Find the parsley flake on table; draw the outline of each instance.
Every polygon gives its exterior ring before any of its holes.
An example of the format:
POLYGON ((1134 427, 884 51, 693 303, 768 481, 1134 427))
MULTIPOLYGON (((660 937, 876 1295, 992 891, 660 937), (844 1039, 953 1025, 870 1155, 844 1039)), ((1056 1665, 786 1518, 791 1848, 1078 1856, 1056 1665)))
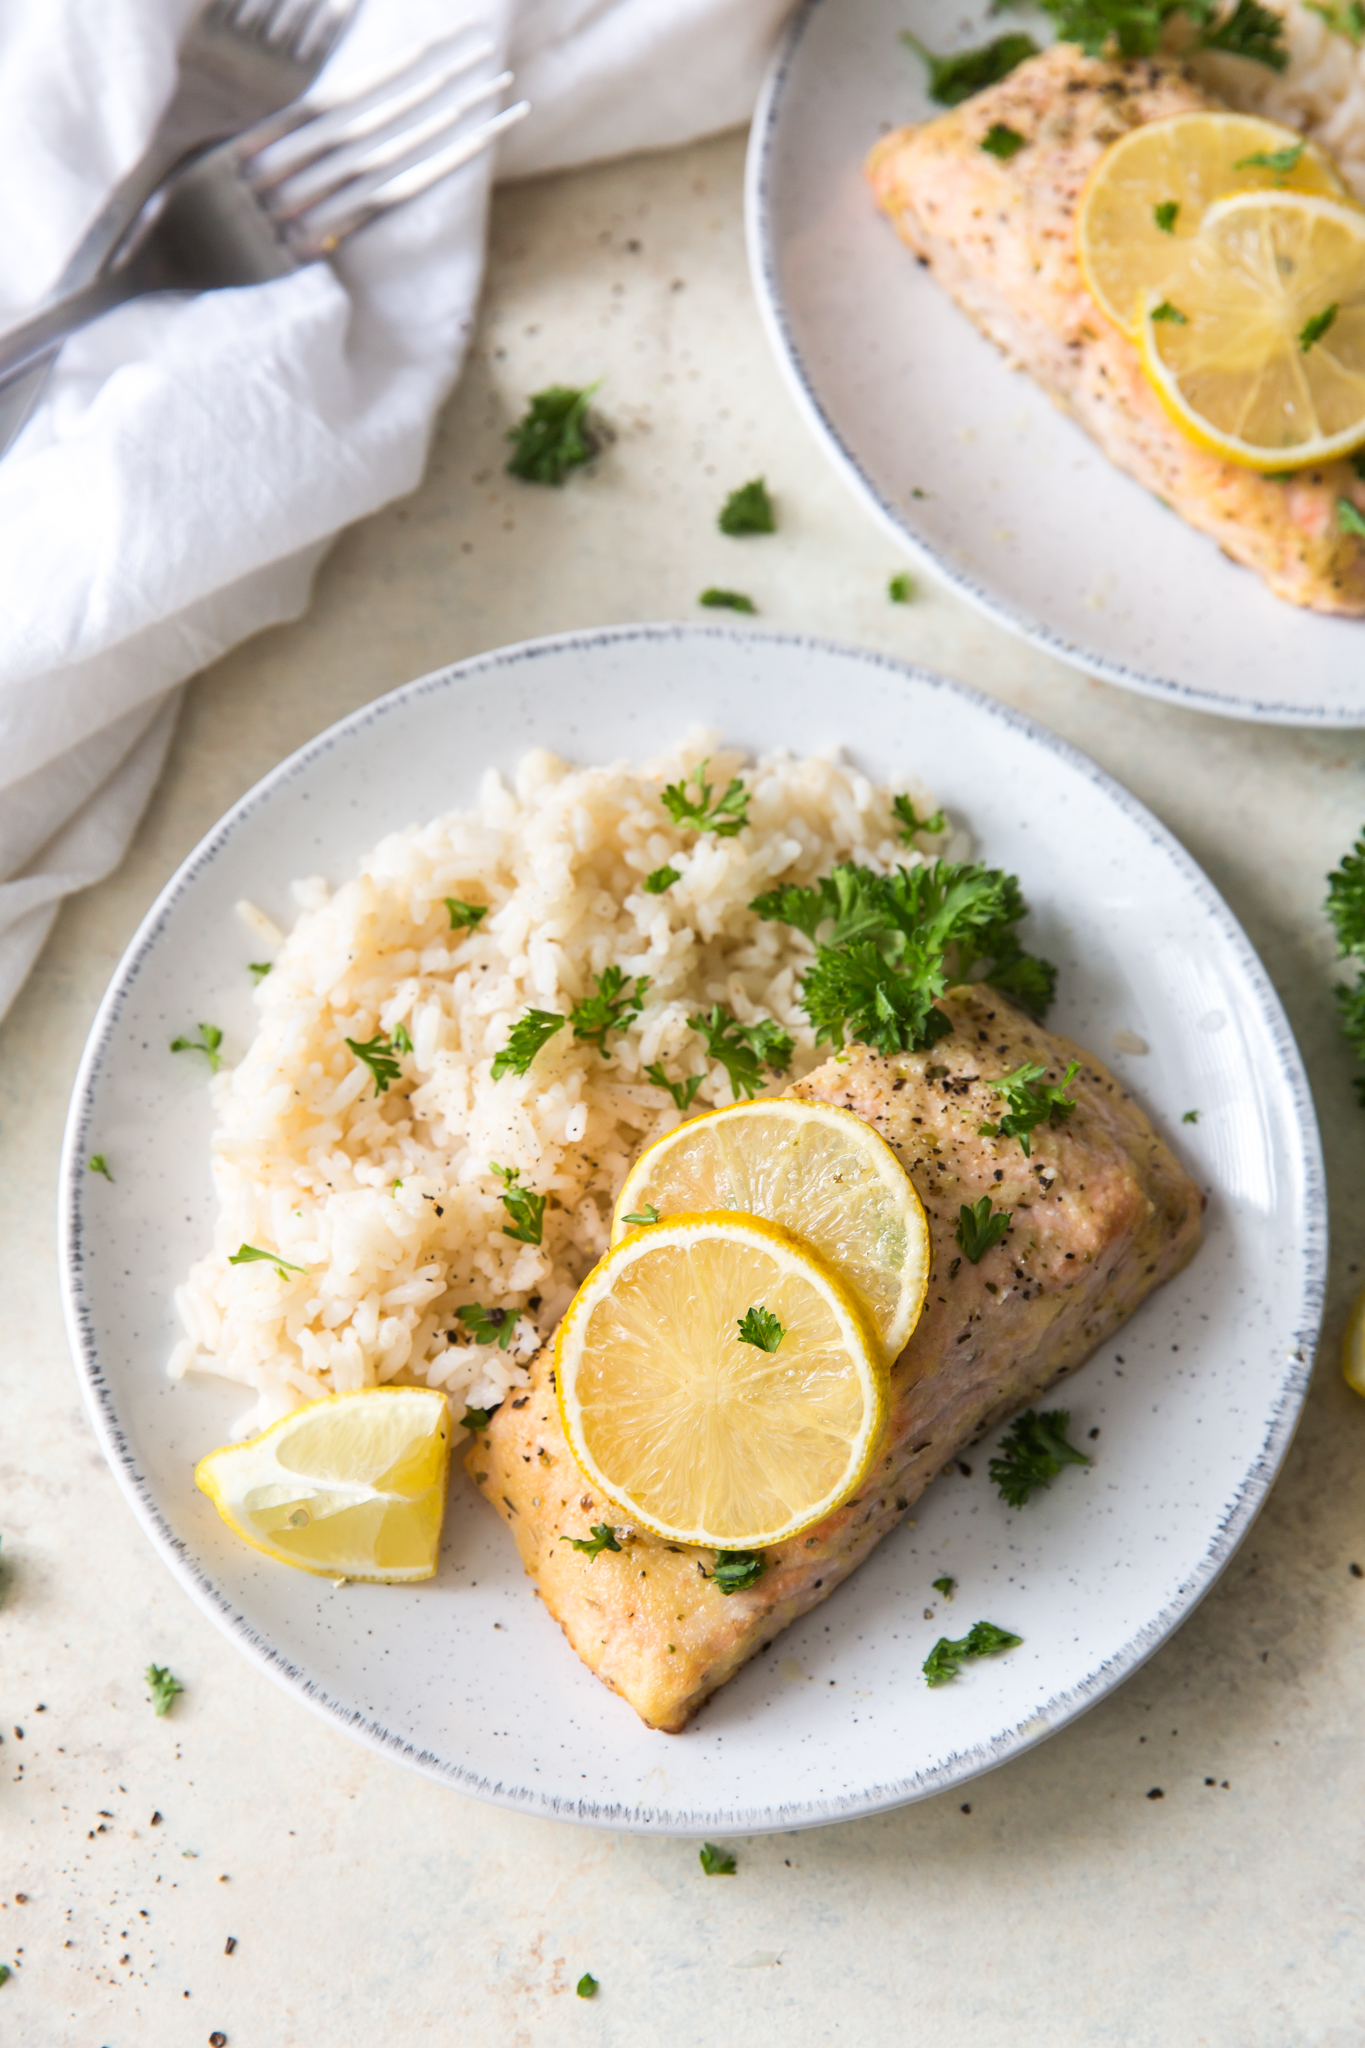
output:
POLYGON ((1154 324, 1160 322, 1182 325, 1189 325, 1187 316, 1168 299, 1162 301, 1151 311, 1150 318, 1154 324))
POLYGON ((559 1540, 569 1543, 572 1548, 594 1560, 604 1550, 620 1552, 622 1548, 611 1525, 600 1523, 592 1526, 590 1536, 586 1538, 575 1538, 561 1536, 559 1540))
POLYGON ((167 1667, 160 1667, 151 1663, 144 1674, 151 1693, 154 1710, 158 1717, 164 1716, 169 1709, 175 1697, 183 1693, 184 1688, 167 1667))
POLYGON ((1306 353, 1328 332, 1336 320, 1339 309, 1338 302, 1332 302, 1321 312, 1311 317, 1304 325, 1298 337, 1300 352, 1306 353))
POLYGON ((1057 1410, 1040 1414, 1031 1408, 1016 1419, 1009 1432, 1001 1439, 998 1455, 989 1461, 989 1476, 1005 1503, 1014 1508, 1021 1508, 1035 1491, 1049 1486, 1065 1464, 1090 1465, 1091 1459, 1066 1440, 1070 1411, 1057 1410))
POLYGON ((918 834, 935 837, 942 835, 946 830, 945 814, 941 808, 923 819, 918 815, 913 799, 907 794, 898 794, 892 798, 892 810, 899 823, 900 831, 899 835, 903 843, 910 845, 918 834))
POLYGON ((1154 223, 1158 230, 1173 236, 1180 209, 1179 202, 1165 201, 1154 204, 1153 211, 1154 223))
POLYGON ((599 1988, 599 1982, 590 1972, 585 1972, 578 1981, 576 1988, 576 1995, 581 1998, 589 1999, 595 1996, 599 1988))
POLYGON ((973 1205, 960 1205, 959 1218, 955 1235, 956 1241, 969 1261, 978 1265, 988 1250, 1003 1240, 1012 1222, 1012 1211, 992 1211, 991 1197, 985 1194, 973 1205))
POLYGON ((522 480, 559 487, 569 469, 587 463, 598 450, 597 440, 587 427, 588 403, 598 387, 597 383, 581 389, 555 384, 532 396, 522 420, 506 436, 515 446, 506 471, 522 480))
POLYGON ((506 1351, 514 1334, 519 1312, 502 1307, 486 1308, 476 1303, 468 1303, 456 1309, 457 1320, 470 1330, 473 1341, 484 1344, 497 1344, 501 1350, 506 1351))
POLYGON ((229 1256, 228 1263, 233 1266, 266 1261, 274 1266, 283 1281, 288 1272, 305 1275, 309 1269, 287 1261, 280 1255, 244 1242, 240 1246, 237 1252, 229 1256))
POLYGON ((645 892, 652 895, 660 895, 664 893, 681 878, 680 871, 666 864, 651 871, 644 879, 642 885, 645 892))
POLYGON ((208 1060, 211 1072, 216 1074, 224 1062, 219 1051, 223 1038, 223 1031, 213 1023, 201 1022, 199 1026, 199 1039, 191 1039, 183 1035, 178 1036, 170 1042, 170 1050, 175 1053, 186 1051, 201 1053, 208 1060))
POLYGON ((736 1859, 734 1854, 713 1843, 705 1842, 698 1853, 702 1871, 708 1875, 731 1875, 736 1873, 736 1859))
POLYGON ((772 533, 777 530, 774 510, 764 479, 760 477, 748 482, 730 493, 718 516, 717 523, 721 532, 732 537, 772 533))
POLYGON ((991 1082, 993 1092, 1003 1097, 1008 1105, 1007 1113, 996 1123, 984 1123, 977 1127, 980 1135, 1006 1139, 1017 1136, 1025 1156, 1031 1156, 1031 1135, 1040 1125, 1057 1128, 1073 1113, 1077 1105, 1065 1092, 1080 1069, 1080 1061, 1070 1061, 1061 1083, 1037 1085, 1047 1068, 1042 1063, 1026 1061, 1010 1073, 991 1082))
POLYGON ((998 122, 992 124, 979 145, 983 151, 1002 161, 1008 161, 1026 146, 1027 138, 1006 124, 998 122))
POLYGON ((259 985, 260 981, 272 971, 272 962, 249 962, 248 966, 256 984, 259 985))
POLYGON ((769 1353, 776 1353, 786 1333, 776 1315, 760 1304, 750 1307, 737 1322, 739 1341, 769 1353))
POLYGON ((113 1185, 114 1179, 106 1158, 103 1153, 97 1153, 90 1156, 87 1162, 87 1171, 103 1176, 113 1185))
POLYGON ((660 1219, 660 1212, 654 1204, 645 1204, 641 1210, 626 1215, 621 1219, 625 1224, 636 1227, 645 1227, 657 1224, 660 1219))
POLYGON ((391 1084, 401 1077, 401 1067, 396 1052, 396 1044, 382 1033, 377 1033, 371 1040, 360 1042, 347 1037, 344 1042, 354 1055, 368 1067, 373 1078, 377 1095, 385 1093, 391 1084))
POLYGON ((1336 510, 1338 528, 1341 532, 1365 538, 1365 517, 1350 498, 1343 496, 1337 499, 1336 510))
POLYGON ((928 71, 927 95, 938 104, 952 107, 1001 80, 1026 59, 1038 54, 1038 45, 1030 35, 1017 31, 1001 35, 987 43, 964 51, 942 54, 933 53, 909 30, 900 31, 900 40, 920 58, 928 71))
POLYGON ((694 1074, 679 1082, 670 1081, 660 1062, 653 1062, 644 1069, 646 1077, 656 1086, 669 1093, 677 1109, 684 1115, 690 1107, 693 1099, 705 1078, 705 1074, 694 1074))
POLYGON ((908 572, 900 571, 890 577, 887 587, 887 594, 890 601, 897 604, 907 604, 912 601, 914 594, 914 583, 908 572))
POLYGON ((945 1575, 935 1579, 932 1583, 934 1589, 947 1601, 951 1601, 956 1585, 955 1579, 950 1576, 945 1575))
POLYGON ((519 1186, 520 1168, 504 1168, 490 1161, 490 1169, 504 1184, 500 1198, 512 1222, 503 1226, 503 1233, 512 1239, 536 1246, 542 1243, 544 1214, 547 1198, 519 1186))
POLYGON ((709 586, 699 594, 698 602, 702 607, 729 609, 740 613, 753 615, 757 613, 757 605, 744 593, 716 586, 709 586))
POLYGON ((506 1046, 495 1055, 491 1071, 492 1079, 498 1080, 508 1073, 524 1076, 543 1045, 561 1029, 568 1020, 563 1015, 531 1008, 511 1028, 506 1046))
POLYGON ((1185 1111, 1182 1116, 1182 1123, 1191 1124, 1195 1124, 1199 1123, 1200 1113, 1197 1109, 1185 1111))
POLYGON ((964 1661, 998 1653, 1020 1645, 1023 1639, 989 1622, 979 1621, 960 1639, 940 1638, 924 1661, 922 1671, 929 1686, 936 1687, 956 1678, 964 1661))
POLYGON ((452 930, 473 929, 477 927, 487 914, 489 905, 473 905, 451 896, 443 899, 447 909, 452 930))
POLYGON ((675 825, 714 833, 717 838, 735 837, 747 823, 748 792, 741 778, 733 776, 721 798, 715 798, 714 788, 704 775, 710 760, 706 756, 683 781, 664 786, 660 800, 675 825))
POLYGON ((631 979, 619 966, 611 965, 592 977, 597 984, 595 992, 572 1007, 569 1019, 576 1040, 596 1045, 603 1059, 611 1058, 604 1043, 609 1032, 623 1030, 640 1012, 650 984, 649 977, 641 976, 635 979, 633 991, 627 991, 631 979))
POLYGON ((766 1571, 768 1562, 764 1553, 757 1551, 716 1551, 711 1581, 722 1594, 728 1595, 751 1588, 766 1571))
POLYGON ((696 1013, 687 1019, 688 1026, 705 1038, 707 1054, 724 1065, 734 1101, 755 1096, 764 1083, 764 1066, 776 1075, 787 1072, 793 1051, 792 1039, 773 1021, 767 1018, 750 1025, 741 1025, 724 1005, 715 1004, 708 1014, 696 1013))

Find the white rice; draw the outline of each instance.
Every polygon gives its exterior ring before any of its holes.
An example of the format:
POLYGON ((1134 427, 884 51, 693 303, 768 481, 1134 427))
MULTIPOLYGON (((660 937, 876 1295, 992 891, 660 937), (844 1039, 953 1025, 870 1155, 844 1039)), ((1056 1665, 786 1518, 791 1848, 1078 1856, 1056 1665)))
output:
MULTIPOLYGON (((744 1023, 774 1017, 795 1041, 792 1076, 822 1059, 797 997, 809 943, 789 927, 757 919, 750 899, 781 881, 811 882, 846 857, 880 868, 920 857, 901 845, 888 791, 831 757, 766 756, 752 767, 702 732, 644 767, 574 768, 542 750, 526 755, 511 786, 488 772, 475 807, 387 837, 336 891, 321 877, 294 884, 301 914, 256 994, 260 1028, 240 1064, 214 1079, 213 1173, 220 1206, 213 1245, 175 1295, 186 1336, 171 1358, 172 1375, 207 1370, 254 1389, 257 1401, 239 1429, 255 1430, 307 1399, 399 1380, 445 1388, 457 1419, 467 1406, 489 1407, 526 1379, 525 1362, 552 1332, 577 1286, 607 1245, 613 1198, 639 1150, 679 1120, 679 1111, 642 1070, 657 1060, 674 1080, 706 1069, 691 1114, 731 1100, 728 1078, 687 1024, 689 1013, 722 1002, 744 1023), (528 1007, 567 1013, 609 964, 651 982, 641 1014, 608 1040, 609 1059, 564 1028, 541 1048, 525 1077, 491 1078, 492 1059, 528 1007), (716 791, 742 770, 750 796, 747 828, 729 840, 674 826, 659 799, 664 783, 685 778, 706 754, 716 791), (548 1197, 541 1247, 513 1241, 492 1162, 519 1169, 523 1186, 548 1197), (400 1079, 382 1094, 348 1046, 403 1025, 413 1042, 400 1079), (455 1312, 471 1302, 516 1315, 510 1347, 473 1341, 455 1312), (491 906, 475 931, 452 931, 445 897, 491 906), (245 1243, 279 1255, 303 1272, 228 1260, 245 1243), (682 877, 661 896, 643 892, 643 876, 667 862, 682 877)), ((258 944, 275 931, 258 910, 242 906, 258 944)), ((931 848, 962 857, 965 839, 931 848)))
POLYGON ((1365 48, 1357 48, 1348 35, 1336 30, 1301 0, 1264 0, 1285 18, 1285 45, 1290 59, 1285 71, 1278 73, 1260 63, 1207 51, 1190 60, 1202 82, 1232 106, 1276 120, 1309 136, 1334 158, 1356 197, 1365 202, 1365 48))

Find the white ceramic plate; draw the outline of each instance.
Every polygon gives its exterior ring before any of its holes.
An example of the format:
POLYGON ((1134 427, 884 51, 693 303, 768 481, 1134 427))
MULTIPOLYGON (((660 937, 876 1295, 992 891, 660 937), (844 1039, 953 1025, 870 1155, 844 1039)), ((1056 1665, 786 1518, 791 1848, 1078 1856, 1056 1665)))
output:
POLYGON ((912 258, 874 206, 860 168, 869 148, 885 130, 941 112, 926 98, 923 65, 897 38, 906 26, 932 49, 968 48, 1016 24, 1048 39, 1038 21, 989 13, 987 0, 945 8, 940 0, 806 0, 791 23, 758 106, 750 145, 747 202, 752 277, 770 338, 802 411, 842 476, 890 532, 974 604, 1048 651, 1114 683, 1202 710, 1282 723, 1365 725, 1365 622, 1327 618, 1284 604, 1115 468, 1027 377, 1016 373, 912 258))
POLYGON ((1113 1688, 1158 1645, 1206 1590, 1250 1524, 1295 1426, 1318 1321, 1325 1229, 1317 1135, 1303 1071, 1278 1002, 1247 940, 1200 870, 1141 806, 1085 759, 1027 720, 946 680, 848 649, 736 630, 657 626, 586 633, 501 651, 423 679, 359 712, 289 759, 226 816, 172 880, 126 953, 95 1023, 72 1104, 64 1171, 64 1259, 69 1325, 94 1429, 136 1514, 184 1588, 269 1674, 359 1738, 474 1794, 533 1810, 616 1827, 703 1834, 795 1827, 889 1807, 964 1780, 1029 1746, 1113 1688), (195 1458, 226 1437, 242 1398, 215 1381, 169 1382, 173 1287, 210 1234, 209 1103, 199 1063, 169 1055, 168 1040, 205 1017, 222 1025, 231 1058, 253 1031, 249 939, 232 906, 245 896, 287 924, 292 877, 321 873, 340 883, 381 835, 471 801, 486 765, 509 769, 532 742, 585 762, 645 756, 701 717, 744 748, 808 751, 838 742, 879 778, 915 772, 974 830, 982 856, 1019 874, 1034 910, 1033 943, 1061 967, 1056 1023, 1104 1055, 1138 1090, 1208 1191, 1207 1241, 1189 1270, 1151 1301, 1061 1396, 1096 1460, 1012 1515, 988 1484, 985 1448, 928 1490, 914 1516, 847 1585, 727 1686, 683 1737, 652 1734, 581 1665, 532 1591, 504 1529, 455 1468, 439 1575, 414 1589, 331 1585, 275 1565, 234 1540, 191 1480, 195 1458), (930 1692, 918 1668, 939 1633, 959 1634, 981 1617, 1019 1633, 1024 1646, 930 1692), (957 1599, 926 1622, 936 1575, 958 1579, 957 1599), (91 1150, 109 1155, 117 1185, 82 1170, 91 1150), (1147 1056, 1115 1055, 1116 1031, 1141 1035, 1147 1056))

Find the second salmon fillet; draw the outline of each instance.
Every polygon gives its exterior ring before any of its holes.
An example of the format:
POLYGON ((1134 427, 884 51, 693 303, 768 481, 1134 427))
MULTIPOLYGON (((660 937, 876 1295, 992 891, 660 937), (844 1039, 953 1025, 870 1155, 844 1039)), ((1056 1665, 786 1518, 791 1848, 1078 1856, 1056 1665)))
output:
POLYGON ((1196 445, 1168 419, 1142 371, 1136 346, 1104 317, 1084 284, 1076 248, 1076 212, 1087 178, 1104 151, 1135 125, 1217 105, 1178 64, 1153 60, 1114 62, 1086 57, 1071 44, 1059 43, 947 114, 887 135, 871 152, 867 173, 878 202, 907 244, 989 338, 1089 433, 1109 458, 1291 603, 1329 613, 1365 617, 1365 542, 1339 529, 1337 503, 1343 497, 1365 512, 1365 485, 1347 459, 1277 480, 1224 460, 1196 445), (981 146, 997 123, 1025 140, 1005 161, 981 146))

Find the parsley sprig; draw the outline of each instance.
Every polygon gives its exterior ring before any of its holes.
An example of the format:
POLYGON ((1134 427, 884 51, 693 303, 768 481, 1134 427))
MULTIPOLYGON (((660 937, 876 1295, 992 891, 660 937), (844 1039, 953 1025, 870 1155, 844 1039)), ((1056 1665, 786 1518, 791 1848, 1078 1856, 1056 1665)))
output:
POLYGON ((594 975, 595 991, 571 1008, 570 1017, 575 1039, 595 1045, 604 1059, 610 1058, 605 1041, 609 1032, 623 1030, 630 1021, 640 1013, 650 984, 648 976, 635 977, 633 990, 628 987, 632 979, 619 966, 611 965, 594 975))
POLYGON ((592 1526, 589 1538, 560 1537, 560 1541, 569 1543, 574 1550, 583 1554, 594 1560, 604 1550, 620 1552, 622 1548, 611 1525, 600 1523, 592 1526))
POLYGON ((1257 0, 1238 0, 1230 9, 1223 0, 1038 0, 1038 4, 1055 22, 1059 39, 1076 43, 1090 56, 1148 57, 1158 52, 1168 22, 1180 14, 1194 31, 1193 46, 1242 56, 1282 72, 1288 62, 1282 18, 1257 0))
POLYGON ((936 1687, 957 1678, 964 1661, 998 1653, 1020 1645, 1023 1639, 987 1621, 978 1621, 962 1639, 940 1638, 924 1661, 922 1670, 929 1687, 936 1687))
POLYGON ((531 396, 524 418, 507 434, 515 449, 507 465, 507 472, 526 481, 559 487, 569 469, 588 462, 597 451, 598 443, 587 424, 588 406, 598 384, 582 388, 553 385, 531 396))
MULTIPOLYGON (((705 1039, 708 1055, 724 1065, 735 1102, 755 1095, 764 1084, 764 1068, 777 1075, 788 1071, 793 1049, 792 1039, 773 1020, 763 1019, 749 1025, 740 1024, 726 1007, 715 1003, 708 1014, 698 1012, 687 1019, 688 1025, 705 1039)), ((687 1103, 679 1102, 678 1107, 686 1109, 687 1103)))
POLYGON ((899 835, 903 844, 912 844, 917 835, 940 836, 947 830, 944 811, 940 808, 929 816, 920 817, 913 800, 908 794, 898 794, 892 798, 892 809, 900 828, 899 835))
POLYGON ((1078 1104, 1064 1093, 1081 1067, 1079 1061, 1070 1061, 1061 1083, 1037 1085, 1047 1068, 1042 1063, 1026 1061, 1016 1069, 991 1083, 993 1091, 1003 1097, 1008 1106, 1007 1113, 995 1123, 983 1123, 978 1127, 980 1135, 1001 1138, 1017 1137, 1025 1156, 1031 1156, 1031 1134, 1040 1125, 1057 1128, 1071 1116, 1078 1104))
POLYGON ((400 1026, 406 1046, 399 1045, 397 1032, 392 1040, 379 1032, 369 1041, 359 1042, 347 1037, 344 1042, 358 1059, 368 1067, 374 1080, 376 1093, 383 1094, 393 1082, 401 1078, 401 1067, 398 1055, 401 1050, 411 1050, 411 1043, 405 1030, 400 1026))
MULTIPOLYGON (((1360 1061, 1365 1065, 1365 963, 1365 916, 1365 828, 1354 845, 1328 879, 1328 892, 1325 907, 1336 934, 1339 958, 1357 961, 1357 978, 1354 984, 1341 983, 1334 989, 1344 1035, 1360 1061)), ((1365 1106, 1365 1072, 1356 1077, 1355 1087, 1361 1103, 1365 1106)))
POLYGON ((691 775, 676 783, 665 785, 660 800, 676 826, 713 832, 717 838, 735 837, 747 823, 748 793, 741 777, 733 777, 722 796, 716 800, 713 785, 706 779, 707 757, 701 761, 691 775))
POLYGON ((199 1026, 199 1038, 193 1039, 181 1034, 170 1042, 170 1051, 177 1052, 189 1051, 201 1053, 208 1061, 211 1073, 216 1074, 224 1063, 219 1051, 223 1038, 223 1031, 213 1023, 201 1022, 199 1026))
POLYGON ((730 493, 718 516, 718 525, 721 532, 732 537, 760 534, 770 534, 776 531, 776 521, 773 506, 764 480, 761 476, 746 483, 730 493))
POLYGON ((961 1204, 955 1238, 970 1263, 978 1264, 988 1251, 1005 1237, 1012 1220, 1012 1211, 993 1211, 991 1197, 986 1194, 973 1205, 961 1204))
POLYGON ((686 1114, 705 1077, 704 1073, 690 1075, 680 1082, 671 1081, 664 1071, 661 1062, 653 1062, 645 1068, 646 1077, 656 1086, 668 1092, 680 1113, 686 1114))
POLYGON ((499 1306, 488 1308, 476 1303, 468 1303, 456 1309, 457 1320, 468 1328, 474 1341, 483 1344, 497 1344, 501 1350, 506 1351, 514 1335, 518 1316, 517 1311, 499 1306))
POLYGON ((531 1008, 511 1026, 507 1044, 493 1059, 491 1073, 493 1079, 498 1080, 508 1073, 524 1076, 539 1051, 568 1021, 563 1015, 531 1008))
POLYGON ((728 1595, 751 1588, 766 1571, 768 1560, 762 1551, 717 1551, 715 1555, 714 1569, 710 1575, 712 1582, 722 1594, 728 1595))
POLYGON ((786 1333, 776 1315, 761 1304, 750 1307, 737 1322, 739 1341, 769 1353, 777 1352, 786 1333))
POLYGON ((989 1476, 1005 1503, 1017 1509, 1023 1506, 1034 1491, 1049 1486, 1065 1464, 1089 1465, 1090 1458, 1066 1440, 1070 1411, 1057 1410, 1040 1414, 1031 1408, 1018 1417, 999 1445, 999 1454, 988 1462, 989 1476))
POLYGON ((1038 46, 1030 35, 1017 31, 1004 34, 983 45, 962 52, 937 54, 930 50, 909 30, 901 30, 899 39, 922 60, 928 71, 928 95, 940 105, 954 106, 1002 79, 1022 62, 1038 53, 1038 46))
POLYGON ((172 1674, 169 1668, 150 1664, 144 1674, 146 1682, 151 1692, 154 1711, 158 1717, 164 1716, 170 1708, 175 1697, 184 1692, 184 1687, 172 1674))
POLYGON ((234 1266, 257 1262, 269 1262, 276 1268, 280 1278, 285 1281, 288 1272, 306 1275, 308 1268, 287 1261, 280 1255, 244 1242, 236 1253, 229 1255, 228 1263, 234 1266))
POLYGON ((503 1191, 500 1198, 512 1222, 503 1226, 503 1233, 512 1239, 536 1246, 542 1243, 544 1214, 547 1198, 519 1186, 520 1169, 515 1167, 505 1168, 491 1161, 489 1170, 503 1182, 503 1191))

